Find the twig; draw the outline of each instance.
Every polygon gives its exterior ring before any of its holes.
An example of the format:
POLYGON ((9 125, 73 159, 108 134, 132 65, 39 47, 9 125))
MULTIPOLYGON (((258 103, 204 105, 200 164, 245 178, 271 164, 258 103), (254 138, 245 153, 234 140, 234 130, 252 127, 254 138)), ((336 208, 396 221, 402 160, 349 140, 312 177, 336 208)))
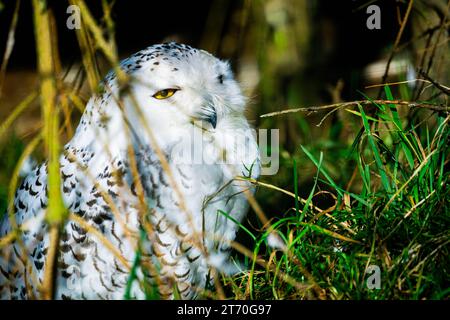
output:
POLYGON ((374 88, 378 87, 391 86, 403 84, 409 83, 420 82, 427 83, 429 84, 430 82, 426 80, 422 79, 411 79, 413 80, 398 81, 394 82, 382 83, 378 84, 370 85, 363 87, 366 89, 374 88))
MULTIPOLYGON (((397 48, 397 52, 399 52, 401 51, 416 41, 421 39, 428 35, 433 35, 435 31, 438 31, 442 26, 442 24, 440 22, 437 26, 431 27, 422 32, 421 34, 406 42, 401 45, 397 48)), ((450 27, 450 23, 448 22, 444 24, 444 26, 445 28, 450 27)))
POLYGON ((33 91, 14 108, 10 115, 0 124, 0 138, 1 138, 11 125, 22 113, 22 112, 26 110, 36 98, 38 95, 36 91, 33 91))
POLYGON ((289 113, 304 112, 316 112, 330 109, 339 108, 343 108, 347 107, 360 105, 362 106, 366 105, 379 104, 391 104, 401 106, 407 106, 411 108, 423 108, 438 111, 450 112, 450 107, 442 105, 438 105, 424 102, 417 102, 398 100, 358 100, 360 101, 355 101, 339 103, 327 105, 320 106, 316 106, 300 108, 288 109, 276 112, 267 113, 260 116, 261 118, 281 115, 289 113))
POLYGON ((450 5, 450 1, 448 1, 447 4, 447 8, 446 13, 441 24, 436 40, 432 49, 432 54, 431 52, 430 58, 428 62, 428 67, 427 65, 426 73, 429 73, 431 69, 436 53, 437 48, 439 44, 439 40, 444 33, 444 27, 447 21, 449 13, 450 5))
POLYGON ((50 227, 49 237, 50 241, 49 248, 45 263, 44 277, 43 279, 42 286, 40 289, 42 296, 45 300, 49 300, 53 298, 56 290, 56 284, 55 277, 57 269, 57 259, 59 252, 59 248, 60 234, 59 225, 53 223, 50 227))
MULTIPOLYGON (((444 32, 447 27, 448 17, 450 6, 450 1, 448 1, 446 7, 445 13, 440 16, 442 21, 439 26, 437 36, 434 45, 430 48, 434 33, 434 31, 430 34, 427 40, 426 46, 421 58, 420 67, 421 71, 425 69, 425 74, 429 74, 434 61, 440 38, 444 32), (431 49, 430 57, 429 57, 427 66, 425 67, 427 51, 431 49)), ((420 87, 416 88, 416 95, 417 99, 421 94, 424 86, 423 82, 420 87)), ((436 10, 436 6, 435 8, 436 12, 439 12, 439 10, 436 10)))
POLYGON ((419 74, 434 85, 434 86, 447 95, 450 95, 450 88, 443 85, 434 80, 427 74, 422 70, 421 71, 420 69, 419 74))
MULTIPOLYGON (((405 14, 395 41, 389 57, 388 60, 384 74, 382 78, 382 83, 385 83, 389 72, 390 66, 390 65, 397 50, 397 48, 399 44, 404 30, 410 14, 413 4, 414 0, 410 0, 408 4, 407 10, 405 14)), ((379 98, 381 97, 382 89, 380 89, 379 94, 379 98)))
POLYGON ((0 68, 0 99, 2 95, 2 90, 5 77, 6 70, 8 63, 10 57, 14 47, 15 41, 15 33, 17 25, 19 15, 19 11, 21 2, 20 0, 16 2, 16 6, 14 12, 13 17, 8 35, 5 51, 2 62, 0 68))

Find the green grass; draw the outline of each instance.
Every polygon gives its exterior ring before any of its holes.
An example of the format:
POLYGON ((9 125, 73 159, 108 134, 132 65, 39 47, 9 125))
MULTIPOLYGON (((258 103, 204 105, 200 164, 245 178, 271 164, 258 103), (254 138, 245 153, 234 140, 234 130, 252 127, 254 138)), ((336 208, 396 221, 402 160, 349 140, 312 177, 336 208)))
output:
MULTIPOLYGON (((253 233, 257 238, 252 243, 254 255, 263 259, 275 268, 265 268, 249 263, 244 272, 235 276, 223 278, 225 285, 235 298, 276 299, 322 298, 333 299, 440 299, 450 297, 450 261, 449 257, 450 241, 450 200, 448 163, 449 159, 448 143, 449 139, 448 116, 428 113, 429 120, 421 123, 421 116, 406 125, 402 124, 395 105, 378 105, 376 118, 369 118, 361 106, 355 114, 365 132, 353 143, 359 147, 353 153, 351 144, 346 148, 350 153, 346 160, 348 168, 341 168, 344 173, 349 167, 357 170, 353 181, 358 181, 359 192, 346 189, 351 175, 334 180, 324 166, 328 156, 332 160, 340 156, 336 150, 317 154, 304 145, 298 146, 298 162, 313 162, 317 172, 305 206, 301 210, 299 219, 298 204, 295 198, 283 199, 291 202, 291 208, 286 211, 265 212, 273 216, 273 227, 285 241, 289 250, 276 252, 267 245, 267 234, 253 233), (308 207, 319 187, 333 194, 335 200, 327 215, 308 207), (371 274, 365 272, 370 265, 377 265, 381 271, 381 289, 368 289, 366 282, 371 274), (279 278, 280 273, 286 274, 297 281, 311 286, 301 290, 279 278), (356 241, 342 241, 338 236, 343 236, 356 241), (320 290, 314 290, 313 282, 317 284, 320 290)), ((258 198, 264 204, 267 192, 260 192, 258 198)), ((297 177, 297 165, 293 163, 293 176, 297 177)), ((393 99, 390 89, 386 87, 387 98, 393 99)), ((293 186, 288 188, 296 191, 297 178, 293 186)))

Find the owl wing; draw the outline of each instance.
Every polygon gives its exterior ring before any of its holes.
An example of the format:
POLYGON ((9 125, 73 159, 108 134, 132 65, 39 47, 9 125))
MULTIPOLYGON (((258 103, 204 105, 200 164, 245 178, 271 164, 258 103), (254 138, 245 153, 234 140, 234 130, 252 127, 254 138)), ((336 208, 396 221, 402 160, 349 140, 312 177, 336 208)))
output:
MULTIPOLYGON (((46 259, 49 243, 48 227, 44 219, 48 202, 47 187, 47 164, 44 163, 32 171, 22 182, 15 193, 13 223, 8 216, 3 217, 0 226, 0 237, 10 234, 16 225, 21 228, 20 241, 15 241, 3 248, 0 255, 0 299, 24 299, 39 295, 38 288, 43 281, 46 259)), ((65 205, 69 212, 85 220, 87 224, 100 232, 122 254, 129 253, 134 254, 132 247, 125 239, 124 230, 114 218, 110 207, 105 197, 109 198, 114 204, 118 211, 129 213, 122 218, 127 219, 136 215, 133 207, 135 196, 128 186, 124 188, 124 164, 120 161, 107 165, 93 178, 79 167, 90 158, 89 152, 76 150, 79 163, 75 163, 71 158, 65 155, 60 159, 61 189, 65 205)), ((122 292, 126 284, 128 272, 122 263, 112 256, 111 252, 77 223, 68 220, 61 233, 58 262, 57 298, 118 299, 122 296, 112 296, 122 292)), ((137 225, 138 221, 124 221, 131 229, 137 225)), ((132 255, 124 259, 132 260, 132 255)))
POLYGON ((46 226, 42 223, 47 205, 48 201, 47 192, 47 165, 44 163, 36 168, 26 176, 16 191, 13 205, 14 215, 10 218, 6 213, 0 224, 0 238, 12 233, 14 224, 21 229, 20 236, 20 241, 15 241, 1 249, 0 262, 0 299, 23 299, 29 294, 28 289, 33 287, 32 280, 42 282, 44 262, 48 246, 48 238, 45 236, 46 226), (33 279, 25 276, 26 265, 32 270, 33 279))

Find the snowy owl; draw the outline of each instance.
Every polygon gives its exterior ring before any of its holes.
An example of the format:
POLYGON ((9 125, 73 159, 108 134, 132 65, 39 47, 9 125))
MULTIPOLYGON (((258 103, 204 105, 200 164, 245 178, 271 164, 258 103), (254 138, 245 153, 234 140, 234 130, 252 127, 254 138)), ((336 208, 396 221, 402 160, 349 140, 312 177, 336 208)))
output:
MULTIPOLYGON (((60 236, 59 252, 55 274, 55 298, 60 299, 123 299, 126 292, 131 298, 144 299, 150 295, 165 299, 192 299, 201 297, 224 266, 230 265, 229 252, 237 231, 237 222, 241 221, 248 210, 248 197, 255 191, 245 177, 258 178, 260 170, 259 153, 255 137, 244 115, 246 100, 227 63, 202 50, 174 42, 150 46, 122 61, 120 65, 126 80, 111 71, 101 83, 101 90, 89 100, 73 138, 67 143, 60 157, 61 187, 64 203, 72 217, 65 224, 60 236), (135 276, 130 280, 130 269, 135 276)), ((19 234, 6 214, 0 226, 0 237, 17 234, 14 242, 0 249, 0 298, 5 299, 27 299, 40 297, 49 248, 49 228, 44 221, 47 204, 47 163, 43 163, 27 175, 15 193, 13 218, 20 229, 19 234)))

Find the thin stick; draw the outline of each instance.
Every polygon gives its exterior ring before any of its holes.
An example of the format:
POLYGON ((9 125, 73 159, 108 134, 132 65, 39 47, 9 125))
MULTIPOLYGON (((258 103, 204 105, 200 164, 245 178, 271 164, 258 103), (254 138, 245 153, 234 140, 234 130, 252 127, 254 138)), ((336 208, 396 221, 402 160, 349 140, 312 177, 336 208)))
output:
MULTIPOLYGON (((399 44, 404 30, 410 14, 414 1, 415 0, 410 0, 408 4, 407 10, 405 14, 398 33, 392 50, 391 51, 382 80, 383 81, 380 82, 385 83, 389 72, 390 66, 390 65, 397 50, 397 48, 399 44)), ((379 96, 380 98, 382 91, 382 89, 380 89, 379 96)))
POLYGON ((431 82, 434 86, 447 95, 450 95, 450 88, 441 84, 438 82, 434 80, 427 74, 424 71, 420 70, 419 73, 422 76, 428 81, 431 82))
POLYGON ((7 65, 15 44, 15 32, 18 20, 21 1, 20 0, 16 2, 16 6, 14 12, 13 17, 8 35, 5 51, 3 58, 3 60, 0 67, 0 99, 2 95, 2 90, 6 72, 7 65))
POLYGON ((42 296, 45 300, 51 300, 53 297, 56 290, 56 281, 54 281, 54 274, 56 274, 57 263, 56 262, 58 254, 59 249, 60 231, 58 225, 52 224, 54 225, 50 225, 50 230, 49 235, 50 241, 48 253, 47 255, 43 281, 42 286, 40 289, 42 296))
POLYGON ((391 104, 399 106, 407 106, 411 108, 420 108, 429 109, 435 111, 441 111, 448 112, 450 111, 450 107, 442 105, 438 105, 434 104, 417 102, 398 100, 361 100, 359 101, 355 101, 339 103, 327 105, 298 108, 288 109, 276 112, 267 113, 260 116, 262 118, 276 116, 285 114, 289 113, 304 112, 316 112, 330 109, 339 108, 343 108, 347 107, 360 105, 385 104, 391 104))
POLYGON ((0 139, 3 135, 17 118, 22 114, 22 112, 26 110, 36 98, 38 95, 36 91, 34 91, 30 94, 18 104, 7 118, 7 119, 0 124, 0 139))

